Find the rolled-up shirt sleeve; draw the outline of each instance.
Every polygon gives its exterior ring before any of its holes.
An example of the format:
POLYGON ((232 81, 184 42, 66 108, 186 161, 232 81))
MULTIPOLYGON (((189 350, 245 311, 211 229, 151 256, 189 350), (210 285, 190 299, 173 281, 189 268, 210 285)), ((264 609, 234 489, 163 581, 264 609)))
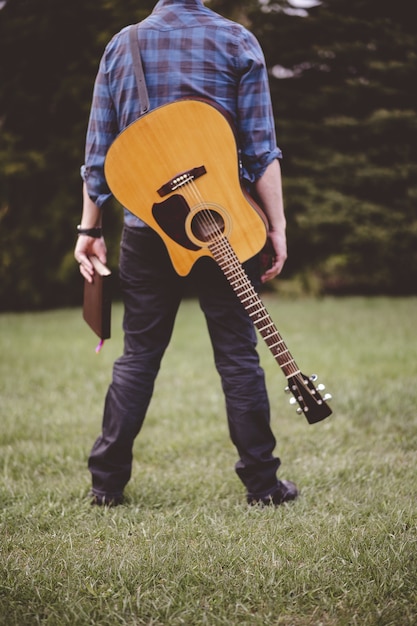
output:
POLYGON ((88 194, 91 199, 98 207, 102 207, 112 195, 105 178, 104 171, 104 162, 108 150, 118 133, 118 126, 116 113, 108 84, 108 74, 106 70, 106 53, 101 60, 99 69, 94 86, 93 96, 87 132, 84 163, 81 169, 81 175, 86 185, 88 194))
POLYGON ((238 117, 239 139, 241 166, 241 176, 247 182, 252 183, 259 179, 272 161, 278 158, 282 158, 282 151, 277 147, 274 121, 267 70, 263 53, 257 40, 250 32, 246 31, 246 37, 241 40, 239 53, 237 57, 239 63, 240 79, 238 89, 238 117))

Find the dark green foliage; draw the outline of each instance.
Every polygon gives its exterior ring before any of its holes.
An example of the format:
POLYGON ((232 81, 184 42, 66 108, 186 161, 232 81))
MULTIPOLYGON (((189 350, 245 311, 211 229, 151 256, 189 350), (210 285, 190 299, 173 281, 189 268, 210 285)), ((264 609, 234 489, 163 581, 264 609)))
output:
POLYGON ((289 232, 290 256, 286 269, 287 276, 299 271, 311 278, 326 292, 415 293, 417 282, 417 122, 414 84, 417 66, 417 37, 413 28, 412 6, 405 0, 394 3, 371 0, 328 0, 312 10, 309 19, 294 18, 277 9, 277 4, 269 3, 268 22, 258 11, 254 16, 253 29, 263 43, 269 67, 282 66, 291 72, 287 79, 271 78, 279 143, 284 151, 283 165, 289 232))
MULTIPOLYGON (((328 292, 415 293, 417 282, 417 132, 415 88, 417 38, 410 1, 360 0, 328 0, 309 11, 309 17, 295 16, 284 10, 291 7, 285 0, 266 3, 211 0, 211 8, 250 27, 261 41, 270 71, 278 141, 284 153, 283 167, 290 254, 283 277, 303 276, 306 283, 328 292), (275 78, 277 65, 287 69, 287 79, 275 78)), ((81 211, 81 181, 79 175, 93 83, 100 55, 111 35, 125 25, 140 20, 151 11, 155 0, 113 0, 60 2, 56 0, 9 0, 0 14, 0 309, 22 309, 76 304, 80 302, 81 282, 73 257, 74 235, 81 211)), ((116 265, 121 211, 113 205, 106 210, 105 231, 112 266, 116 265)))
MULTIPOLYGON (((72 254, 75 238, 75 228, 81 216, 81 183, 79 168, 83 161, 83 147, 94 78, 102 51, 110 36, 124 25, 145 17, 153 3, 142 3, 139 10, 136 2, 123 2, 123 9, 118 3, 73 1, 69 3, 52 0, 10 0, 0 14, 0 111, 1 119, 0 171, 0 308, 20 309, 78 303, 81 292, 80 278, 72 254)), ((106 220, 106 236, 111 249, 118 238, 120 220, 114 211, 109 210, 110 214, 106 220)))

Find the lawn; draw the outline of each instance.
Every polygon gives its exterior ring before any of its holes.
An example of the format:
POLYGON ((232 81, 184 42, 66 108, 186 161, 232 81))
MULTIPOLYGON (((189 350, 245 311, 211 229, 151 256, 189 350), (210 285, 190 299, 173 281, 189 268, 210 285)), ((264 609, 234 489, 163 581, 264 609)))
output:
POLYGON ((296 481, 302 493, 298 501, 276 509, 246 506, 244 490, 233 470, 236 456, 227 434, 224 403, 203 319, 195 300, 184 301, 142 433, 135 444, 135 463, 125 505, 112 509, 91 508, 86 497, 91 483, 85 461, 99 429, 104 395, 122 343, 120 304, 114 305, 112 337, 97 356, 94 337, 83 321, 79 310, 0 315, 0 625, 99 626, 139 625, 340 626, 411 626, 417 623, 417 373, 416 340, 417 298, 280 299, 271 293, 263 299, 302 372, 317 375, 332 397, 333 416, 312 426, 289 405, 284 376, 261 339, 259 346, 270 392, 272 419, 282 465, 280 476, 296 481))

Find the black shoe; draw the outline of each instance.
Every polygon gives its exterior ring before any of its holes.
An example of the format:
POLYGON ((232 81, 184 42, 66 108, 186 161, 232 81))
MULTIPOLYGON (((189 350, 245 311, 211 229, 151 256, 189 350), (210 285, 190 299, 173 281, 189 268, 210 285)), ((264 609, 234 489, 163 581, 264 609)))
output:
POLYGON ((93 506, 99 506, 114 507, 123 504, 123 496, 99 496, 95 494, 91 493, 90 496, 91 497, 90 504, 93 506))
POLYGON ((253 496, 248 496, 248 504, 252 505, 256 505, 271 506, 269 505, 277 506, 295 500, 299 494, 297 487, 292 481, 284 480, 280 480, 272 492, 266 496, 259 497, 253 496))

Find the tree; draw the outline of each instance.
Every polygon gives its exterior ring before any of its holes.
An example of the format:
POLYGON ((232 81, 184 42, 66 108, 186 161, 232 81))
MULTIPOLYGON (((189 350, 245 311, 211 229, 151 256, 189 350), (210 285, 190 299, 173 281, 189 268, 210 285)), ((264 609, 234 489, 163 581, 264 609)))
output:
POLYGON ((413 91, 410 87, 416 74, 417 35, 413 26, 412 8, 408 0, 399 0, 395 3, 381 0, 327 0, 311 10, 309 18, 294 18, 282 11, 282 7, 270 2, 264 6, 269 10, 267 22, 259 13, 254 18, 253 29, 262 40, 270 69, 278 134, 284 150, 284 167, 291 253, 287 269, 291 273, 297 271, 316 275, 323 290, 332 292, 415 293, 417 282, 417 163, 416 152, 417 124, 413 91))
MULTIPOLYGON (((0 162, 0 307, 15 309, 64 305, 79 301, 80 290, 79 278, 72 254, 75 238, 75 228, 80 216, 81 182, 79 170, 83 160, 83 148, 93 84, 100 56, 111 35, 128 22, 138 21, 148 14, 154 4, 151 0, 139 3, 132 0, 122 2, 73 0, 69 3, 52 0, 10 0, 0 12, 0 113, 1 125, 0 162)), ((106 223, 107 237, 110 243, 118 237, 119 225, 118 213, 109 208, 106 223)))

